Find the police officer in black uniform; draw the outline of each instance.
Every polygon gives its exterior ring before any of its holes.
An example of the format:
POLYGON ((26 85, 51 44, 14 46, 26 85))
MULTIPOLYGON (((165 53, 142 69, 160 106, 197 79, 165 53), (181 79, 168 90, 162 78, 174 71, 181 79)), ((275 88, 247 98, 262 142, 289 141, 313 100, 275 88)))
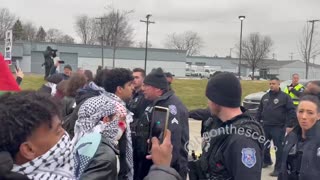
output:
MULTIPOLYGON (((261 100, 260 105, 257 112, 256 119, 262 123, 267 140, 271 141, 271 138, 276 148, 276 161, 274 170, 269 176, 278 176, 281 162, 281 158, 283 145, 282 145, 286 131, 289 132, 297 123, 296 115, 294 106, 291 98, 285 93, 280 89, 280 82, 278 78, 272 78, 269 83, 270 87, 270 91, 263 96, 261 100)), ((270 153, 270 148, 271 144, 267 143, 265 148, 264 157, 264 168, 272 164, 270 153)))
POLYGON ((299 125, 292 131, 286 136, 284 149, 283 150, 283 154, 281 167, 281 171, 278 177, 278 180, 318 180, 320 177, 320 121, 319 123, 320 115, 320 104, 319 100, 316 96, 310 95, 304 95, 300 100, 299 104, 297 108, 297 114, 299 125))
POLYGON ((212 114, 217 117, 212 120, 216 121, 212 125, 211 129, 203 134, 204 137, 202 157, 197 162, 197 167, 201 173, 198 177, 198 179, 206 179, 223 180, 227 179, 236 180, 260 180, 261 178, 263 144, 263 130, 259 123, 255 121, 248 115, 242 112, 240 108, 241 100, 241 86, 239 81, 232 73, 224 72, 215 76, 209 80, 206 90, 206 95, 209 100, 209 108, 212 114))
MULTIPOLYGON (((171 166, 173 168, 179 173, 183 180, 185 180, 187 176, 188 164, 188 152, 185 147, 185 145, 189 140, 188 110, 174 93, 174 91, 169 91, 168 83, 162 69, 158 68, 148 74, 144 80, 143 91, 145 98, 152 101, 152 103, 148 105, 146 109, 143 117, 137 126, 136 134, 136 138, 139 144, 139 153, 142 155, 146 155, 148 146, 147 141, 149 137, 149 129, 151 124, 155 121, 152 117, 154 106, 158 106, 167 107, 169 110, 168 128, 172 133, 171 140, 173 147, 171 166)), ((152 164, 144 161, 142 165, 139 169, 140 179, 143 179, 148 172, 152 164)))
POLYGON ((141 144, 139 140, 137 140, 136 135, 137 135, 136 128, 137 125, 140 121, 144 113, 146 108, 146 107, 152 102, 144 98, 144 95, 142 91, 142 86, 146 73, 145 75, 145 70, 140 68, 136 68, 134 69, 133 70, 133 76, 134 78, 133 83, 134 89, 133 96, 131 100, 128 104, 128 109, 134 114, 133 117, 133 121, 130 125, 131 130, 132 134, 131 134, 133 146, 133 151, 134 173, 134 180, 139 180, 141 176, 141 174, 145 174, 145 172, 141 171, 141 167, 146 163, 149 163, 150 161, 145 160, 145 155, 141 153, 140 149, 142 148, 140 147, 146 143, 141 144))

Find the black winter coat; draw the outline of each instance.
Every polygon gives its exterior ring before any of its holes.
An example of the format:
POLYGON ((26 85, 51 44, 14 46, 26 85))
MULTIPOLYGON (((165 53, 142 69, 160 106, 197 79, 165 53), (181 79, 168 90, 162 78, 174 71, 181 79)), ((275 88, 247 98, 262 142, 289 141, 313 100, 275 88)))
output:
POLYGON ((295 107, 293 104, 292 99, 285 93, 280 90, 280 91, 276 92, 270 91, 262 97, 258 111, 256 116, 256 120, 263 122, 263 125, 282 126, 291 127, 295 127, 293 126, 297 125, 297 120, 296 116, 295 107))
POLYGON ((282 158, 281 171, 278 180, 295 180, 293 176, 290 175, 292 171, 290 167, 293 167, 292 162, 298 161, 297 166, 300 173, 299 177, 296 176, 298 180, 318 180, 320 176, 320 122, 318 121, 313 127, 306 132, 306 139, 302 141, 301 134, 301 130, 300 126, 296 127, 293 131, 289 133, 286 137, 284 145, 282 158), (299 154, 301 159, 302 161, 298 160, 299 154))

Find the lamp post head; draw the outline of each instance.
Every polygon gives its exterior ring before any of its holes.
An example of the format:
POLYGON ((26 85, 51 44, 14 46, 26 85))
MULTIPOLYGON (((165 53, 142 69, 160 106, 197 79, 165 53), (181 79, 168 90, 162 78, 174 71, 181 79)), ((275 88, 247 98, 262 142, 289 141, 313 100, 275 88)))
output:
POLYGON ((245 19, 245 16, 240 16, 238 17, 241 21, 245 19))
POLYGON ((150 18, 152 15, 151 14, 147 14, 146 17, 146 18, 150 18))

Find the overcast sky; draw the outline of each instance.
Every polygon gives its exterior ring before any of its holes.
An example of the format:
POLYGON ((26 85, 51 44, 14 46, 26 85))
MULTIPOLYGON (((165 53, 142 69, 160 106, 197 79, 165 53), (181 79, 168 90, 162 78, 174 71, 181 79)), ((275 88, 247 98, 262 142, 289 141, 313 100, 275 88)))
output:
MULTIPOLYGON (((152 13, 151 20, 156 22, 156 24, 150 24, 149 39, 154 47, 162 48, 167 34, 174 32, 178 33, 190 30, 198 33, 205 42, 204 47, 201 51, 201 55, 214 56, 212 55, 224 56, 229 55, 230 49, 234 47, 239 41, 240 35, 240 24, 239 15, 245 15, 243 30, 243 37, 252 32, 259 32, 264 35, 270 35, 274 42, 274 44, 270 58, 273 52, 278 60, 290 60, 290 53, 293 53, 294 59, 300 59, 297 46, 303 28, 307 20, 314 19, 320 19, 320 0, 112 0, 23 0, 0 0, 0 7, 8 8, 11 12, 15 14, 23 21, 32 21, 38 26, 42 25, 46 30, 50 28, 57 28, 79 40, 74 29, 75 16, 82 14, 86 14, 93 17, 97 17, 107 11, 107 6, 112 5, 117 9, 126 10, 136 10, 130 17, 130 21, 134 29, 135 41, 144 41, 145 37, 145 24, 138 21, 145 18, 146 13, 152 13)), ((320 32, 320 23, 314 27, 320 32)), ((316 62, 320 63, 320 57, 318 57, 316 62)), ((234 51, 233 56, 236 55, 234 51)))

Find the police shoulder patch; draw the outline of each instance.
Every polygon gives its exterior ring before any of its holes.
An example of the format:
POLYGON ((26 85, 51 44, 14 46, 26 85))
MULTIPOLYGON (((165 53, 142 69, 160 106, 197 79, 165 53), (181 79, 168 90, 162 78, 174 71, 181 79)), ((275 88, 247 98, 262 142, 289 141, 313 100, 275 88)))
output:
POLYGON ((168 107, 170 112, 172 115, 176 115, 177 113, 177 109, 175 105, 169 105, 168 107))
POLYGON ((242 162, 246 167, 251 168, 256 164, 256 150, 253 148, 243 148, 241 152, 242 154, 242 159, 241 157, 242 162))

